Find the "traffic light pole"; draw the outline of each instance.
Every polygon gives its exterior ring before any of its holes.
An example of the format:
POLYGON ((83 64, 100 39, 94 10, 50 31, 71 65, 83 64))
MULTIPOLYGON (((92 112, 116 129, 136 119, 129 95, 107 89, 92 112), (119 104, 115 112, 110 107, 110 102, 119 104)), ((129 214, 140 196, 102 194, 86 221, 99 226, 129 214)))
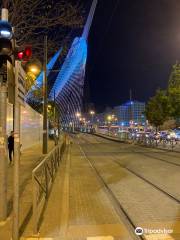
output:
MULTIPOLYGON (((11 57, 12 61, 12 64, 14 72, 14 80, 15 86, 14 90, 15 92, 14 96, 13 115, 14 121, 13 121, 14 141, 14 159, 13 182, 13 213, 12 232, 12 240, 19 240, 19 190, 20 162, 20 104, 18 98, 18 74, 14 53, 11 57)), ((16 46, 16 41, 14 37, 12 40, 13 50, 14 50, 16 46)), ((15 30, 13 27, 13 34, 15 30)))
POLYGON ((43 72, 44 70, 43 75, 43 154, 47 154, 48 142, 48 133, 47 129, 48 131, 47 124, 47 36, 45 36, 44 41, 44 64, 43 69, 44 67, 43 72))
POLYGON ((18 100, 18 93, 17 84, 18 78, 16 70, 16 65, 14 63, 15 81, 15 93, 14 112, 14 178, 13 187, 14 191, 13 200, 13 223, 12 236, 12 240, 19 240, 19 178, 20 154, 20 104, 18 100))
POLYGON ((6 127, 7 107, 7 87, 6 83, 0 82, 0 221, 2 221, 6 219, 7 215, 7 146, 6 127))
MULTIPOLYGON (((6 130, 7 110, 7 83, 2 81, 4 80, 0 78, 0 221, 2 221, 6 219, 7 215, 7 140, 6 130)), ((4 20, 8 21, 8 10, 4 8, 3 7, 1 14, 1 19, 4 20)))

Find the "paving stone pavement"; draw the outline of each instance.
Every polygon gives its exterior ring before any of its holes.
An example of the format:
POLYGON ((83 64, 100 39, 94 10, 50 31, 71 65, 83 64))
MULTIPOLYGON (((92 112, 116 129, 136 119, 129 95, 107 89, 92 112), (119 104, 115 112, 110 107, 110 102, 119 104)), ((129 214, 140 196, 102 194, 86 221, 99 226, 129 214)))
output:
MULTIPOLYGON (((56 177, 44 215, 38 235, 32 235, 32 220, 23 235, 22 240, 129 240, 133 239, 132 235, 129 235, 126 228, 114 209, 112 203, 105 192, 101 184, 96 177, 87 160, 77 143, 79 143, 87 156, 93 162, 103 178, 116 196, 136 225, 145 228, 155 229, 160 228, 173 229, 174 233, 170 235, 168 234, 149 234, 145 236, 145 240, 180 240, 180 208, 179 204, 175 202, 142 180, 130 173, 124 168, 118 165, 114 160, 117 160, 136 171, 139 171, 151 180, 156 181, 157 184, 161 184, 168 188, 168 177, 173 176, 174 182, 178 176, 178 170, 174 177, 172 174, 176 172, 176 168, 170 166, 170 175, 166 176, 166 163, 162 163, 147 157, 142 158, 141 153, 149 153, 153 154, 154 149, 149 149, 134 145, 116 143, 90 135, 79 134, 75 139, 74 143, 70 145, 64 157, 56 177), (137 154, 132 153, 137 150, 137 154), (164 182, 161 181, 164 177, 164 182)), ((173 185, 172 191, 176 190, 178 195, 178 190, 173 185)), ((157 149, 158 154, 161 154, 161 150, 157 149)), ((172 161, 178 161, 177 159, 172 161)))
MULTIPOLYGON (((44 157, 42 153, 42 146, 39 144, 36 145, 31 147, 23 151, 21 155, 20 164, 20 226, 22 226, 21 230, 23 230, 25 221, 26 220, 26 216, 31 213, 32 197, 32 193, 31 178, 32 170, 43 158, 44 157)), ((11 238, 12 226, 12 217, 13 185, 13 168, 14 170, 13 164, 9 165, 8 166, 8 187, 7 191, 8 207, 8 216, 7 221, 1 222, 0 223, 0 240, 10 240, 11 238)), ((54 141, 49 140, 48 145, 48 151, 50 151, 54 146, 54 141)))
MULTIPOLYGON (((88 162, 80 150, 77 144, 72 144, 64 157, 63 162, 57 174, 45 212, 42 224, 39 231, 39 238, 51 238, 54 240, 84 240, 93 238, 99 240, 109 236, 113 239, 129 240, 133 239, 120 219, 113 207, 102 186, 96 177, 88 162)), ((24 236, 28 238, 28 235, 24 236)))
POLYGON ((174 230, 174 239, 180 240, 180 205, 176 202, 136 176, 127 171, 125 168, 120 166, 114 162, 115 159, 122 163, 125 167, 129 167, 145 177, 148 177, 156 183, 164 187, 164 189, 177 194, 179 197, 179 187, 177 183, 179 178, 179 166, 172 166, 162 162, 159 162, 152 158, 141 155, 141 153, 154 150, 142 148, 139 152, 139 146, 133 146, 125 144, 119 144, 112 142, 105 144, 102 140, 102 144, 91 144, 87 135, 87 142, 81 143, 83 149, 88 157, 95 165, 98 171, 116 196, 137 227, 138 226, 149 227, 153 224, 154 228, 166 226, 167 227, 174 230), (136 154, 132 152, 135 150, 140 153, 136 154))
MULTIPOLYGON (((156 160, 158 159, 153 159, 153 156, 143 156, 143 159, 140 155, 142 154, 118 154, 118 157, 116 154, 115 158, 120 164, 124 166, 138 174, 156 185, 165 191, 171 194, 178 199, 180 199, 180 196, 179 185, 175 183, 180 182, 180 166, 172 165, 166 162, 160 161, 156 160)), ((180 158, 179 160, 179 165, 180 163, 180 158)))

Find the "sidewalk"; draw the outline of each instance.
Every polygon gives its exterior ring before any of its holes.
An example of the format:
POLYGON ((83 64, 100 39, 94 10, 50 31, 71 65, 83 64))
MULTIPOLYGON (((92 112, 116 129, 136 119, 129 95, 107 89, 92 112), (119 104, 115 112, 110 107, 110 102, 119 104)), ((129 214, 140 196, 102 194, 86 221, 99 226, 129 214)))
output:
POLYGON ((40 227, 38 236, 32 236, 32 218, 28 228, 24 233, 22 239, 27 240, 33 239, 34 240, 44 239, 59 240, 74 240, 97 239, 105 239, 110 240, 114 239, 128 240, 132 240, 132 238, 124 225, 120 219, 112 205, 112 203, 105 192, 103 187, 97 178, 84 155, 82 153, 79 145, 73 143, 67 148, 60 167, 57 173, 47 205, 47 207, 44 213, 43 220, 40 227))
MULTIPOLYGON (((38 163, 45 157, 42 153, 42 148, 41 144, 39 144, 34 146, 23 151, 21 156, 20 163, 20 231, 23 232, 24 227, 29 219, 30 214, 31 216, 32 210, 32 195, 31 176, 33 168, 38 165, 38 163)), ((4 222, 0 222, 0 239, 4 240, 8 240, 11 239, 12 218, 13 198, 13 163, 12 165, 8 165, 8 187, 7 191, 8 207, 8 217, 7 221, 4 222)), ((54 146, 54 141, 50 140, 48 143, 48 153, 54 146)))

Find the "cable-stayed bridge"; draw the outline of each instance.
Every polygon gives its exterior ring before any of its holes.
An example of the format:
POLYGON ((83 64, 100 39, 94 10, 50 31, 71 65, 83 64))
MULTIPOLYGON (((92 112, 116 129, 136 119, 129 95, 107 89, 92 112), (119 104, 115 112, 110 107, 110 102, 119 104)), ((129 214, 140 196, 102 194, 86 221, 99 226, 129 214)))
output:
MULTIPOLYGON (((53 83, 48 81, 48 85, 50 89, 48 97, 50 101, 55 99, 59 114, 62 124, 69 124, 69 122, 76 122, 76 113, 81 112, 84 83, 85 74, 87 58, 88 46, 88 37, 93 18, 97 4, 97 0, 93 0, 91 8, 85 25, 81 36, 77 37, 74 39, 62 66, 60 68, 55 80, 53 80, 53 83)), ((62 51, 62 47, 52 58, 47 65, 47 77, 50 73, 51 69, 53 69, 62 51)), ((37 87, 42 87, 43 81, 43 73, 41 73, 37 79, 37 83, 27 95, 27 102, 32 101, 32 91, 37 87)))

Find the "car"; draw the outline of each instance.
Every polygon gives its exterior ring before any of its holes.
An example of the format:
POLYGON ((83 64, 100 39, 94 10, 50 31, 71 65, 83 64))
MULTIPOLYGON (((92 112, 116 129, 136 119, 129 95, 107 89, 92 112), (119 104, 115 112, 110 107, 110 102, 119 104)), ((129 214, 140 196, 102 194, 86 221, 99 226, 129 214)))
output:
POLYGON ((176 138, 176 133, 174 131, 170 130, 169 132, 168 130, 167 136, 167 140, 172 140, 176 138))
POLYGON ((176 141, 180 141, 180 131, 175 131, 175 139, 176 141))

